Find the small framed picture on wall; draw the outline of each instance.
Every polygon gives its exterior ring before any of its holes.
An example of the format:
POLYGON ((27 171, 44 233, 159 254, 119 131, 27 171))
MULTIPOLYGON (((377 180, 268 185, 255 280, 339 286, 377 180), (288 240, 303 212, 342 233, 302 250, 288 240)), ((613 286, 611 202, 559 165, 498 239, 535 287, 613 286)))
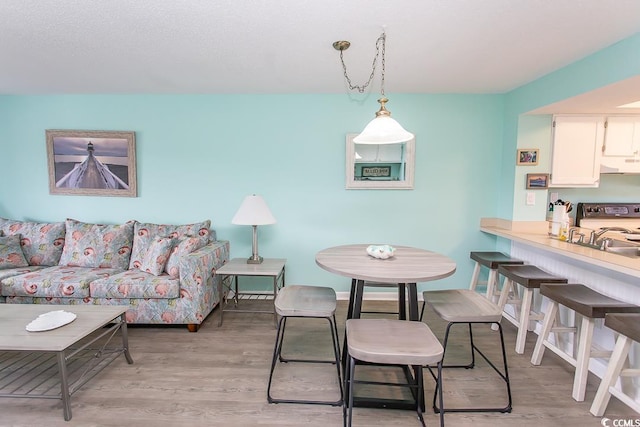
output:
POLYGON ((517 165, 533 166, 538 164, 539 149, 517 149, 517 165))
POLYGON ((548 188, 549 174, 543 173, 530 173, 532 174, 527 174, 526 179, 526 189, 544 189, 548 188))

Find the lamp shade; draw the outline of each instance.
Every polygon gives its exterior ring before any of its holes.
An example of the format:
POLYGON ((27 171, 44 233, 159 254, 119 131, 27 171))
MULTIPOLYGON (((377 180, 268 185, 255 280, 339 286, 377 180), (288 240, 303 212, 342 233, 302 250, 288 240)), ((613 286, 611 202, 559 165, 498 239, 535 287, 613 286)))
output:
POLYGON ((264 225, 276 223, 276 220, 272 214, 265 201, 260 195, 250 195, 245 197, 241 205, 232 219, 232 224, 241 225, 264 225))
POLYGON ((414 138, 413 134, 407 131, 394 119, 387 115, 379 115, 371 121, 359 135, 354 138, 354 143, 361 144, 389 144, 406 142, 414 138))

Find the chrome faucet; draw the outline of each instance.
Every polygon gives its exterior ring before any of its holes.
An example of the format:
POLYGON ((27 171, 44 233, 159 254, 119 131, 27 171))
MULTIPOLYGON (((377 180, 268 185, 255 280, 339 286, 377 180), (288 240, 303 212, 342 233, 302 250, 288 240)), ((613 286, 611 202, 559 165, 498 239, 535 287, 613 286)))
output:
POLYGON ((589 242, 590 245, 595 245, 598 238, 607 232, 612 231, 619 231, 627 233, 634 233, 630 230, 625 228, 619 227, 602 227, 597 231, 593 230, 590 235, 589 242))
POLYGON ((571 243, 583 243, 583 240, 585 236, 585 234, 579 232, 579 228, 578 228, 573 227, 569 229, 568 238, 568 242, 571 243), (574 241, 574 235, 576 235, 577 234, 579 236, 577 241, 574 241))

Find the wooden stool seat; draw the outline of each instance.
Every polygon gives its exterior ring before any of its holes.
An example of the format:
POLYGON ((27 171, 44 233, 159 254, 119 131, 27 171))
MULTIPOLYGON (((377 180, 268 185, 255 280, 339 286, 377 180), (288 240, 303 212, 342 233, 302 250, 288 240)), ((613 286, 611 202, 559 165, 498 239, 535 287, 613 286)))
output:
MULTIPOLYGON (((448 412, 512 412, 512 400, 503 332, 500 323, 502 316, 502 310, 494 303, 472 290, 466 289, 455 289, 453 290, 429 291, 423 292, 424 303, 421 318, 424 314, 424 309, 427 305, 444 320, 448 322, 444 338, 443 369, 450 368, 462 368, 469 369, 475 367, 475 353, 479 354, 500 377, 505 382, 507 395, 507 403, 504 407, 494 408, 480 407, 466 408, 445 408, 442 396, 438 407, 436 403, 436 395, 438 388, 434 391, 433 404, 434 410, 441 413, 448 412), (472 323, 496 324, 499 332, 503 359, 503 372, 474 344, 472 323), (468 324, 471 355, 471 360, 469 364, 461 365, 444 365, 444 361, 451 329, 456 324, 468 324)), ((442 381, 438 381, 438 387, 442 387, 442 381)))
MULTIPOLYGON (((424 401, 423 380, 422 367, 426 365, 438 365, 438 371, 441 372, 441 363, 444 351, 443 347, 427 325, 421 322, 390 319, 348 319, 346 323, 347 346, 348 356, 348 370, 345 374, 346 387, 348 398, 343 410, 343 414, 348 426, 352 424, 352 413, 354 392, 352 387, 356 383, 376 384, 408 387, 416 389, 416 409, 420 423, 425 426, 421 408, 424 401), (414 378, 406 384, 390 383, 375 383, 368 381, 360 381, 355 379, 355 373, 356 361, 365 362, 382 365, 401 365, 413 368, 414 378)), ((445 423, 441 414, 441 427, 445 423)))
POLYGON ((357 360, 379 364, 418 365, 429 365, 436 364, 442 359, 443 347, 427 325, 421 322, 401 321, 393 319, 349 319, 347 323, 348 348, 349 354, 357 360))
POLYGON ((527 331, 533 330, 532 320, 542 320, 543 316, 539 313, 532 312, 533 298, 534 290, 539 288, 542 283, 567 283, 567 279, 553 275, 533 265, 501 265, 498 269, 499 274, 504 276, 505 280, 498 304, 503 313, 503 317, 515 325, 518 329, 515 349, 516 353, 524 354, 527 331), (514 308, 514 316, 504 311, 506 304, 511 304, 514 308), (520 289, 515 285, 520 285, 522 288, 522 297, 519 296, 520 289), (514 299, 509 300, 509 294, 513 291, 514 299), (518 308, 520 312, 518 317, 518 308))
POLYGON ((340 349, 335 316, 336 304, 336 294, 334 289, 326 287, 294 285, 289 285, 282 288, 278 293, 274 302, 276 312, 280 317, 277 327, 277 332, 267 390, 267 399, 269 403, 292 403, 325 404, 339 407, 343 402, 343 385, 341 369, 340 349), (325 363, 331 363, 336 365, 340 394, 338 399, 334 401, 314 400, 286 398, 274 398, 271 394, 271 388, 273 376, 277 361, 284 362, 325 363), (331 332, 334 356, 334 360, 296 359, 288 359, 282 356, 282 349, 287 319, 292 318, 323 318, 328 321, 331 332))
POLYGON ((505 264, 509 264, 522 265, 523 261, 511 257, 501 252, 487 252, 472 251, 470 254, 470 258, 475 261, 484 266, 490 269, 497 269, 500 265, 505 264))
POLYGON ((527 288, 539 288, 542 283, 567 283, 567 279, 555 276, 533 265, 501 265, 498 269, 499 273, 517 283, 527 288))
POLYGON ((544 284, 540 286, 540 294, 549 298, 570 309, 575 311, 584 316, 590 318, 604 318, 606 313, 634 313, 640 310, 638 306, 620 301, 597 292, 586 286, 580 284, 554 285, 544 284))
POLYGON ((486 284, 487 286, 485 294, 487 298, 493 300, 496 292, 499 287, 499 278, 497 270, 500 265, 508 265, 523 264, 523 261, 511 257, 501 252, 492 252, 472 251, 470 254, 470 258, 475 261, 474 269, 471 280, 469 289, 475 291, 477 286, 479 283, 479 277, 482 266, 489 269, 489 274, 486 284))
POLYGON ((588 374, 589 361, 591 357, 608 358, 612 353, 592 350, 592 341, 595 323, 595 319, 604 318, 607 313, 640 313, 640 307, 601 294, 581 284, 541 284, 540 289, 540 294, 550 299, 544 318, 541 332, 537 340, 531 360, 532 364, 537 365, 541 363, 545 348, 548 348, 575 367, 575 371, 572 397, 577 401, 584 401, 588 374), (576 327, 566 327, 555 324, 559 322, 558 310, 560 304, 583 316, 579 332, 576 327), (578 348, 575 358, 557 345, 557 338, 559 333, 571 333, 574 337, 574 346, 577 342, 578 348), (549 336, 552 331, 556 337, 556 342, 550 342, 549 336))
POLYGON ((425 301, 433 310, 437 314, 444 320, 448 322, 467 323, 496 323, 500 322, 502 314, 498 306, 480 295, 472 291, 463 289, 455 289, 457 290, 433 291, 425 291, 423 294, 425 301))
POLYGON ((274 303, 276 312, 279 316, 298 317, 330 317, 335 314, 336 306, 336 293, 332 288, 315 286, 311 286, 289 285, 281 289, 274 303))
POLYGON ((629 338, 636 342, 640 343, 640 314, 636 313, 610 313, 605 316, 605 326, 615 331, 616 332, 629 338))
POLYGON ((640 369, 625 369, 624 364, 628 357, 631 347, 633 341, 640 343, 640 314, 634 313, 608 313, 605 317, 605 326, 618 333, 619 335, 606 372, 603 377, 589 412, 596 416, 602 416, 604 413, 612 394, 628 406, 640 414, 640 404, 621 390, 614 387, 621 376, 640 376, 640 369))

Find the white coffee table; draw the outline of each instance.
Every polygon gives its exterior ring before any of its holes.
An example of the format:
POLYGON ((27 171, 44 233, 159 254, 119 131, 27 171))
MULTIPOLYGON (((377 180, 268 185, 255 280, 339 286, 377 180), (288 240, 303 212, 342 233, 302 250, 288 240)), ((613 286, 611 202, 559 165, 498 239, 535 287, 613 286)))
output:
POLYGON ((72 416, 70 404, 70 396, 89 380, 123 353, 129 365, 133 363, 128 348, 127 328, 124 314, 128 307, 124 306, 7 304, 0 304, 0 398, 11 397, 31 397, 55 399, 61 399, 63 403, 64 419, 68 421, 72 416), (41 314, 56 310, 63 310, 76 314, 77 318, 69 324, 51 330, 39 332, 28 332, 25 326, 41 314), (121 346, 114 347, 108 344, 119 329, 122 340, 121 346), (59 392, 55 391, 59 385, 59 392))

